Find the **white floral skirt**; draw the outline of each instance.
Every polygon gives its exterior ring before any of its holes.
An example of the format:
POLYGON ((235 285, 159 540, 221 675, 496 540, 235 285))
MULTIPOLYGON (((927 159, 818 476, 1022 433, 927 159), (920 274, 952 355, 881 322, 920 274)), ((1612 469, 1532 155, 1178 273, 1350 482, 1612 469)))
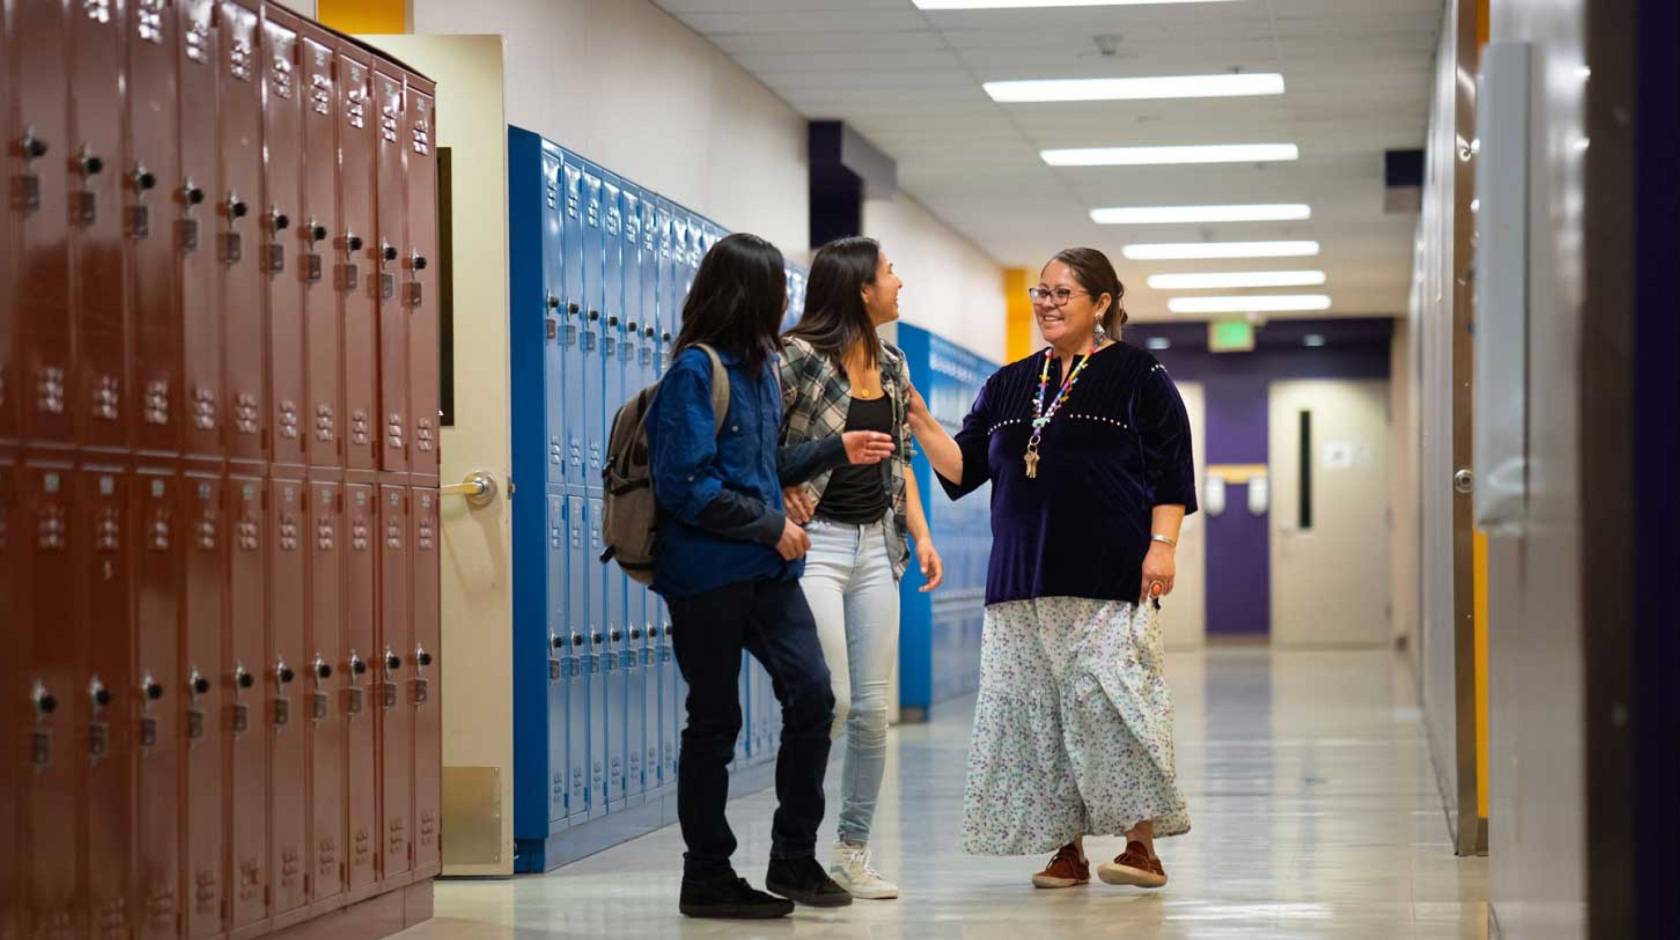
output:
POLYGON ((1022 855, 1053 851, 1082 835, 1118 835, 1150 819, 1157 837, 1179 835, 1191 828, 1186 806, 1175 780, 1171 694, 1164 676, 1162 631, 1153 605, 1063 597, 1001 603, 987 607, 982 646, 981 682, 969 756, 961 844, 966 853, 988 855, 1022 855))

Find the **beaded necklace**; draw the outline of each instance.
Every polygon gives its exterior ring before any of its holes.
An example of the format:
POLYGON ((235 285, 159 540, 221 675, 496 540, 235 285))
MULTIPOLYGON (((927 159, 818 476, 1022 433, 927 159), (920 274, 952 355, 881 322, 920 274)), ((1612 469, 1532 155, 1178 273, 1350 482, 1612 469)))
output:
POLYGON ((1040 458, 1039 449, 1043 431, 1064 404, 1081 374, 1097 352, 1097 347, 1093 346, 1092 350, 1063 379, 1056 397, 1046 410, 1045 402, 1050 364, 1054 356, 1053 347, 1046 347, 1042 364, 1032 424, 1033 429, 1029 439, 1025 455, 1026 477, 1036 480, 1040 458))

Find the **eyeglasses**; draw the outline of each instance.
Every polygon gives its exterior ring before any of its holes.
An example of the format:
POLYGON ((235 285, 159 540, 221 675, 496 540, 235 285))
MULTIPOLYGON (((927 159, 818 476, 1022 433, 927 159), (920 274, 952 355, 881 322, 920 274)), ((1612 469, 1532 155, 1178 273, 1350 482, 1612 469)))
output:
POLYGON ((1075 294, 1083 294, 1090 296, 1089 291, 1076 291, 1063 287, 1053 288, 1044 288, 1034 287, 1027 290, 1030 299, 1036 304, 1051 305, 1058 308, 1065 306, 1075 294))

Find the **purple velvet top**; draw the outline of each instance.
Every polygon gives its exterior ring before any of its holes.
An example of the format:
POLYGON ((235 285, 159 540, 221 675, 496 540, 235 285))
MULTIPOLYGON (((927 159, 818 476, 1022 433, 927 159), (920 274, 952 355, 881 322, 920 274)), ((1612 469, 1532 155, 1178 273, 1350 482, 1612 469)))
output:
MULTIPOLYGON (((1043 351, 999 370, 986 382, 956 438, 964 456, 962 481, 939 480, 954 500, 990 481, 993 537, 987 583, 987 604, 1044 597, 1137 601, 1142 593, 1141 566, 1150 544, 1153 506, 1184 505, 1187 515, 1197 509, 1190 428, 1182 400, 1163 366, 1143 350, 1121 342, 1096 354, 1041 437, 1037 478, 1027 478, 1024 457, 1031 431, 1043 351)), ((1047 409, 1061 383, 1060 359, 1052 361, 1046 398, 1047 409)))

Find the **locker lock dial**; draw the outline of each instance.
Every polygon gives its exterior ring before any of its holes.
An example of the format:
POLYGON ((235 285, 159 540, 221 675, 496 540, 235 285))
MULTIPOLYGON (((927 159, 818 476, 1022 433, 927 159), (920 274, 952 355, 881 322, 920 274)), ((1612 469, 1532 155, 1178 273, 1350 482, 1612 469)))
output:
POLYGON ((242 665, 236 668, 234 675, 236 686, 240 689, 250 689, 254 684, 254 678, 242 665))
POLYGON ((412 254, 411 259, 411 266, 415 271, 425 270, 429 263, 427 257, 417 252, 412 254))
POLYGON ((648 339, 653 339, 656 335, 655 329, 651 327, 644 328, 644 337, 648 339))
POLYGON ((56 697, 46 689, 43 685, 37 684, 32 695, 33 706, 38 717, 50 715, 56 711, 57 705, 56 697))
POLYGON ((550 294, 547 298, 547 308, 551 310, 557 309, 560 305, 560 300, 557 296, 550 294))
POLYGON ((319 657, 315 660, 314 669, 317 680, 325 680, 330 679, 333 674, 333 670, 331 665, 319 657))
POLYGON ((46 154, 49 149, 48 144, 29 130, 20 138, 18 146, 20 154, 27 160, 38 159, 46 154))
POLYGON ((292 682, 295 678, 295 672, 283 659, 276 665, 276 677, 280 685, 286 685, 292 682))
POLYGON ((91 702, 96 709, 108 706, 112 699, 111 691, 96 677, 89 683, 89 697, 91 702))
POLYGON ((360 251, 364 245, 363 239, 359 236, 352 233, 347 233, 344 237, 344 245, 348 251, 352 253, 360 251))
POLYGON ((353 654, 350 660, 350 666, 352 674, 358 676, 364 675, 367 670, 367 665, 359 656, 353 654))
POLYGON ((417 647, 416 651, 415 660, 416 664, 420 667, 429 667, 433 661, 433 656, 422 647, 417 647))
POLYGON ((142 684, 142 693, 144 698, 148 701, 158 701, 164 696, 164 687, 151 676, 147 676, 142 684))
POLYGON ((237 194, 230 193, 226 201, 226 209, 230 218, 243 218, 248 212, 248 207, 246 203, 237 196, 237 194))
POLYGON ((622 631, 616 628, 615 628, 610 631, 610 638, 614 643, 622 641, 623 637, 622 631))
POLYGON ((566 644, 566 639, 558 635, 551 635, 551 647, 555 649, 562 649, 566 644))
POLYGON ((142 165, 136 167, 131 176, 135 189, 142 192, 149 191, 156 187, 157 180, 155 175, 149 171, 142 165))
POLYGON ((290 224, 290 220, 288 215, 277 208, 271 210, 270 215, 270 222, 274 232, 283 231, 289 228, 290 224))
POLYGON ((311 220, 308 226, 308 238, 312 243, 319 242, 326 239, 328 235, 328 231, 326 227, 315 220, 311 220))
POLYGON ((386 242, 382 248, 381 255, 382 259, 387 262, 395 261, 397 259, 398 251, 396 247, 386 242))
POLYGON ((204 190, 196 185, 189 179, 184 184, 181 190, 182 199, 189 205, 198 205, 203 203, 205 196, 204 190))
POLYGON ((396 653, 387 651, 385 658, 385 665, 387 670, 391 672, 399 671, 401 666, 402 660, 396 653))
POLYGON ((584 638, 582 634, 574 632, 571 638, 573 647, 582 647, 584 643, 584 638))
POLYGON ((211 688, 211 682, 204 676, 195 670, 189 682, 191 690, 194 695, 203 695, 208 693, 211 688))
POLYGON ((591 640, 592 644, 598 646, 604 642, 604 636, 599 632, 592 633, 591 640))

